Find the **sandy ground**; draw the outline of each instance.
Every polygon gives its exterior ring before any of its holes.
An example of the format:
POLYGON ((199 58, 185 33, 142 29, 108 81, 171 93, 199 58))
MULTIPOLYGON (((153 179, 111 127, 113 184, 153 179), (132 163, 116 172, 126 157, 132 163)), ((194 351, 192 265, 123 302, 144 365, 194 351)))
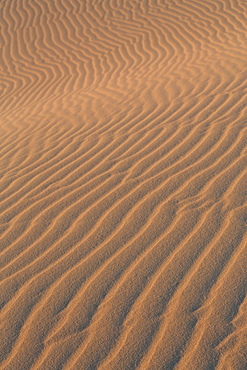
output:
POLYGON ((0 256, 0 348, 1 370, 126 370, 131 369, 146 370, 247 370, 247 248, 246 244, 247 204, 247 1, 240 0, 0 0, 1 35, 0 166, 1 171, 0 256))

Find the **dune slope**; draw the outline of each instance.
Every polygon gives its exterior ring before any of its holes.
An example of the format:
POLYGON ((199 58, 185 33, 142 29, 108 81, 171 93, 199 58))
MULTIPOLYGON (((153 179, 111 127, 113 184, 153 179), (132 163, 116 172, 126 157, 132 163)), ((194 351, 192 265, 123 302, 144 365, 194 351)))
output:
POLYGON ((1 174, 0 233, 0 369, 5 370, 78 370, 175 369, 179 370, 226 369, 243 370, 247 368, 247 245, 247 144, 247 2, 240 0, 0 0, 1 22, 0 170, 1 174))

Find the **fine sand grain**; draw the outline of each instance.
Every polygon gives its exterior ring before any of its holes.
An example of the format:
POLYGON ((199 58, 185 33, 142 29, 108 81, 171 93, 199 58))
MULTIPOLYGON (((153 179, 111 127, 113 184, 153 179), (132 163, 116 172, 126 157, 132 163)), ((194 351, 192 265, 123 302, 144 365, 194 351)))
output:
POLYGON ((1 45, 0 148, 1 193, 0 226, 0 352, 0 370, 132 370, 247 370, 247 364, 247 170, 247 0, 0 0, 1 45))

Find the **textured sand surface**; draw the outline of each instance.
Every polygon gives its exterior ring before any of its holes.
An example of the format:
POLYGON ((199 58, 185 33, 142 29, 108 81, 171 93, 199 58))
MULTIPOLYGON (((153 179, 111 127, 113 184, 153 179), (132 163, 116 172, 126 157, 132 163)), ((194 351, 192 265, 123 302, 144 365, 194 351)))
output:
POLYGON ((93 370, 162 370, 243 370, 247 369, 247 238, 246 233, 247 217, 247 0, 0 0, 1 46, 0 147, 1 190, 0 217, 0 350, 1 370, 93 370))

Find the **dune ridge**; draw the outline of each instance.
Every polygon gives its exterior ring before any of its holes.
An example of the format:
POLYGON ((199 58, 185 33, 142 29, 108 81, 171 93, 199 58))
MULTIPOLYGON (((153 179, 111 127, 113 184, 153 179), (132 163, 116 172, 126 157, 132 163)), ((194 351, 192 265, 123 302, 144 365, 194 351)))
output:
POLYGON ((247 73, 247 4, 240 0, 149 0, 91 0, 0 0, 2 45, 0 113, 1 188, 0 219, 0 328, 0 368, 4 370, 95 369, 103 370, 224 369, 245 370, 247 365, 246 337, 247 329, 246 302, 247 149, 246 103, 247 73))

